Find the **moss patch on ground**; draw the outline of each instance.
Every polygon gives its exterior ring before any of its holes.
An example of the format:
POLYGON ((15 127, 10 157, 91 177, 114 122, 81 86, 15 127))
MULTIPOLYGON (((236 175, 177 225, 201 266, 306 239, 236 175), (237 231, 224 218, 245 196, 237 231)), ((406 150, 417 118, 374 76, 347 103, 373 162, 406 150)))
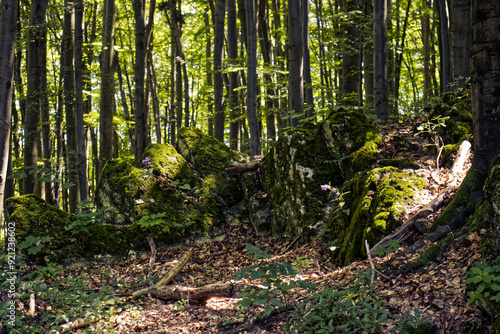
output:
POLYGON ((404 207, 412 202, 417 194, 425 187, 427 181, 415 175, 404 173, 393 167, 376 168, 368 172, 360 172, 351 180, 344 185, 343 194, 336 205, 349 209, 333 215, 330 220, 324 237, 327 244, 332 244, 336 247, 332 255, 334 261, 340 265, 346 265, 364 255, 364 240, 368 240, 370 245, 376 244, 379 240, 399 226, 404 215, 405 211, 404 207))

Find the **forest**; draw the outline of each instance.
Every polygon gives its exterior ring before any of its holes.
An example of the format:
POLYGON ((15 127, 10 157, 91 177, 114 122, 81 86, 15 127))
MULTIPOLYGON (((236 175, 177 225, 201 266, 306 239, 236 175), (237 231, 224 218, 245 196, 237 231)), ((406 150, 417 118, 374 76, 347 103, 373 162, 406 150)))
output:
POLYGON ((88 0, 1 0, 0 36, 0 333, 500 333, 500 144, 500 73, 500 2, 477 0, 189 0, 150 1, 88 0))

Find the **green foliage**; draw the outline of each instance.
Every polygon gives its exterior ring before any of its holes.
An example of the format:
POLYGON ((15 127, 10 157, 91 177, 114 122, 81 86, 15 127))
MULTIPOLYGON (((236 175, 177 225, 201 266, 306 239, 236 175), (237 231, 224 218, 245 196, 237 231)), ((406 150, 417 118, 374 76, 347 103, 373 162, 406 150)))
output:
POLYGON ((87 200, 79 203, 79 211, 76 215, 76 220, 65 227, 66 230, 71 232, 74 235, 78 235, 83 232, 89 232, 89 226, 97 222, 99 217, 107 210, 104 206, 100 210, 96 211, 94 206, 93 201, 87 200))
POLYGON ((390 314, 388 310, 383 308, 384 301, 380 299, 374 286, 370 285, 371 275, 371 269, 363 273, 358 271, 358 278, 351 287, 344 289, 340 287, 330 287, 313 296, 304 304, 297 305, 293 315, 289 330, 293 333, 297 332, 304 333, 375 333, 382 332, 389 324, 393 320, 391 331, 396 331, 400 333, 411 333, 410 329, 432 324, 427 317, 423 317, 416 308, 413 313, 407 312, 402 316, 390 314))
MULTIPOLYGON (((15 277, 16 292, 11 295, 7 301, 0 303, 0 319, 6 319, 10 312, 7 307, 12 300, 24 301, 30 298, 31 293, 35 295, 37 300, 42 300, 51 307, 40 309, 40 313, 34 318, 19 310, 15 311, 14 327, 12 322, 5 322, 4 324, 9 333, 45 333, 49 331, 60 330, 60 325, 80 318, 89 319, 96 317, 108 317, 112 314, 121 311, 118 299, 114 296, 111 288, 104 286, 99 290, 88 288, 93 282, 89 275, 82 275, 74 277, 64 275, 63 267, 52 263, 46 266, 39 266, 34 270, 15 277)), ((11 277, 7 256, 0 256, 0 287, 2 291, 10 291, 11 283, 7 278, 11 277)), ((41 250, 31 245, 41 243, 47 239, 41 238, 27 238, 19 247, 27 249, 31 253, 36 254, 41 250)), ((19 258, 16 262, 16 268, 20 268, 26 264, 19 258)))
POLYGON ((401 246, 397 240, 389 240, 388 242, 388 246, 385 248, 382 246, 377 247, 374 251, 373 249, 373 254, 377 255, 378 256, 382 256, 386 254, 390 254, 394 252, 394 250, 401 246))
POLYGON ((468 273, 469 277, 464 283, 472 287, 473 290, 468 291, 469 299, 466 305, 470 305, 475 302, 487 301, 489 300, 500 303, 500 265, 496 265, 490 266, 489 264, 481 262, 476 262, 474 267, 471 268, 468 273))
POLYGON ((260 290, 254 288, 248 287, 239 295, 243 299, 235 303, 243 310, 251 306, 263 306, 266 314, 268 315, 272 312, 273 308, 278 308, 282 306, 287 293, 292 289, 298 287, 309 290, 310 292, 314 291, 316 285, 312 283, 300 280, 293 280, 297 273, 292 264, 286 262, 274 263, 269 263, 265 261, 271 257, 267 252, 260 250, 260 244, 254 245, 249 244, 245 246, 248 254, 253 254, 254 260, 260 260, 259 264, 243 268, 235 273, 235 279, 238 280, 250 278, 253 281, 258 280, 264 288, 260 290))
POLYGON ((41 249, 42 244, 50 242, 50 241, 54 238, 50 236, 36 237, 30 235, 23 241, 19 244, 19 249, 22 250, 27 250, 28 254, 34 255, 38 253, 41 249))

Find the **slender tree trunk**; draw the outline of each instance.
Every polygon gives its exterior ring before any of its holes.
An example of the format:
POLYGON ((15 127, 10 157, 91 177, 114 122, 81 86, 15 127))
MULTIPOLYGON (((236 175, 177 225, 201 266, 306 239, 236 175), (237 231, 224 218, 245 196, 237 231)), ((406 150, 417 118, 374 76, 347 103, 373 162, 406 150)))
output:
POLYGON ((1 0, 0 25, 0 45, 2 46, 0 50, 0 223, 2 220, 4 195, 10 151, 11 118, 12 112, 12 102, 14 75, 14 60, 16 37, 16 20, 18 16, 18 4, 17 0, 1 0))
POLYGON ((136 51, 134 71, 135 75, 135 127, 136 147, 135 164, 138 165, 143 155, 148 142, 147 124, 148 120, 146 114, 145 81, 147 54, 151 38, 151 34, 156 4, 155 0, 150 1, 149 6, 149 21, 146 26, 146 0, 134 0, 135 34, 136 39, 135 42, 136 51))
POLYGON ((247 84, 247 107, 248 121, 250 133, 250 156, 255 156, 260 155, 261 150, 260 143, 260 130, 258 122, 256 101, 257 85, 257 75, 256 71, 257 65, 257 30, 255 22, 255 7, 254 0, 247 0, 246 5, 247 27, 248 40, 247 45, 247 67, 248 75, 247 84))
POLYGON ((314 115, 314 101, 312 85, 310 54, 309 31, 309 0, 302 0, 302 22, 303 26, 302 30, 303 36, 303 48, 304 76, 305 94, 306 112, 305 117, 309 119, 314 115))
POLYGON ((80 194, 80 201, 88 200, 87 160, 86 149, 86 133, 84 127, 84 122, 83 117, 84 113, 83 78, 84 71, 83 62, 83 25, 84 7, 83 0, 76 0, 75 3, 75 58, 75 99, 76 121, 77 152, 78 170, 78 183, 80 194))
MULTIPOLYGON (((232 70, 229 73, 228 107, 229 115, 229 140, 230 148, 234 150, 240 150, 241 130, 239 119, 240 115, 238 107, 238 71, 232 70)), ((236 1, 234 0, 227 0, 227 39, 228 61, 232 65, 236 66, 238 55, 238 39, 236 1)))
POLYGON ((214 137, 221 142, 224 142, 224 134, 225 120, 223 90, 223 75, 222 71, 223 57, 224 35, 225 2, 225 0, 215 0, 215 17, 214 40, 214 65, 213 69, 214 73, 213 75, 214 83, 214 110, 215 114, 214 123, 214 137))
POLYGON ((288 54, 289 80, 289 97, 290 109, 294 115, 292 119, 292 126, 297 126, 299 122, 299 116, 302 116, 304 108, 303 66, 303 35, 302 30, 303 28, 301 6, 301 0, 289 0, 288 5, 288 32, 289 50, 288 54))
MULTIPOLYGON (((363 62, 364 68, 363 75, 365 99, 364 104, 368 110, 372 110, 373 106, 374 98, 374 84, 373 61, 373 43, 364 42, 363 55, 363 62)), ((373 8, 372 1, 364 1, 364 8, 363 10, 366 22, 373 22, 373 8)), ((373 23, 370 25, 371 29, 367 34, 369 36, 368 40, 373 40, 373 23)))
POLYGON ((395 83, 394 94, 395 111, 398 116, 399 104, 399 96, 400 76, 403 57, 405 45, 406 32, 408 24, 409 16, 410 16, 411 0, 408 0, 407 5, 404 23, 403 22, 401 42, 398 48, 397 47, 398 52, 396 53, 395 62, 396 60, 395 68, 395 72, 394 79, 395 83))
POLYGON ((100 110, 99 149, 99 164, 97 170, 97 179, 99 180, 102 169, 107 161, 113 159, 113 125, 114 103, 114 81, 115 65, 114 44, 115 22, 115 0, 105 0, 104 7, 102 38, 101 63, 101 87, 100 110))
POLYGON ((422 28, 423 32, 423 56, 424 78, 424 84, 423 99, 425 105, 429 98, 429 94, 431 90, 430 65, 429 67, 430 56, 429 52, 430 16, 429 12, 430 10, 430 0, 422 0, 424 4, 425 8, 425 12, 423 16, 422 28))
MULTIPOLYGON (((206 46, 205 54, 206 58, 206 78, 208 90, 211 91, 213 88, 212 71, 211 73, 212 65, 212 61, 209 60, 212 59, 211 48, 212 43, 211 38, 210 28, 211 24, 209 16, 209 6, 206 6, 206 9, 204 13, 205 30, 206 46)), ((213 99, 211 94, 208 94, 207 100, 208 110, 208 133, 210 136, 214 136, 214 130, 213 103, 213 99)))
POLYGON ((374 101, 375 113, 380 120, 385 122, 389 120, 388 103, 387 70, 387 0, 375 0, 374 3, 374 101))
MULTIPOLYGON (((360 105, 359 97, 360 77, 360 72, 361 54, 359 42, 360 30, 353 18, 352 18, 341 27, 346 32, 346 36, 344 36, 345 42, 342 49, 342 92, 343 102, 348 105, 360 105)), ((343 0, 343 4, 344 12, 352 14, 357 8, 355 0, 343 0)))
POLYGON ((449 33, 449 26, 448 7, 447 0, 439 0, 438 6, 439 6, 440 29, 441 45, 440 55, 441 73, 441 92, 445 92, 450 89, 451 77, 451 55, 449 33))
POLYGON ((77 146, 76 123, 75 100, 74 58, 74 12, 73 3, 68 0, 65 0, 64 23, 63 40, 64 38, 64 66, 63 70, 64 74, 64 102, 66 121, 67 151, 66 149, 67 159, 67 171, 68 179, 71 184, 69 191, 69 209, 72 213, 76 212, 78 204, 80 200, 80 195, 78 187, 78 173, 77 146))
POLYGON ((40 140, 39 130, 42 98, 42 80, 44 64, 46 43, 46 34, 45 19, 48 0, 40 0, 31 2, 31 11, 29 35, 28 48, 28 56, 27 75, 28 79, 27 88, 27 108, 25 118, 25 135, 24 158, 24 167, 29 169, 26 173, 23 185, 23 193, 26 194, 35 192, 35 175, 31 170, 37 168, 38 158, 38 144, 40 140))
POLYGON ((470 77, 470 50, 471 46, 470 33, 470 0, 451 0, 450 13, 451 52, 452 64, 451 62, 452 73, 451 78, 454 82, 461 78, 459 85, 463 86, 466 78, 470 77))

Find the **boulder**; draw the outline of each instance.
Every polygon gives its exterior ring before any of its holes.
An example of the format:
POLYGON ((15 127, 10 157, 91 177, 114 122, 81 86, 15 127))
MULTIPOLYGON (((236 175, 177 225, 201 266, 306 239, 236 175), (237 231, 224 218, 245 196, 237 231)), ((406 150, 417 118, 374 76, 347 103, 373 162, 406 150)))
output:
POLYGON ((105 207, 109 209, 105 222, 110 224, 129 225, 137 224, 144 216, 155 217, 164 221, 160 225, 155 227, 154 234, 155 240, 161 243, 179 242, 192 232, 197 231, 206 231, 219 222, 219 212, 215 196, 212 192, 213 186, 195 175, 184 158, 170 144, 152 144, 146 148, 142 167, 134 167, 131 160, 123 159, 109 160, 104 167, 98 184, 96 188, 96 202, 98 207, 105 207))
POLYGON ((415 201, 426 184, 425 180, 416 175, 402 172, 394 167, 375 168, 367 172, 360 172, 352 179, 346 182, 343 189, 343 194, 337 199, 324 235, 324 242, 330 245, 333 260, 340 265, 345 265, 365 255, 364 240, 368 240, 370 245, 374 245, 386 235, 390 233, 401 224, 405 213, 405 207, 415 201))
POLYGON ((326 120, 317 125, 307 125, 284 132, 279 139, 271 148, 262 165, 262 176, 264 191, 268 196, 267 200, 271 208, 271 229, 274 234, 282 234, 297 235, 307 231, 311 225, 325 218, 325 207, 328 202, 328 192, 321 190, 321 185, 328 184, 339 187, 356 172, 367 168, 374 162, 378 152, 378 146, 381 141, 375 126, 362 113, 339 111, 331 114, 326 120))

